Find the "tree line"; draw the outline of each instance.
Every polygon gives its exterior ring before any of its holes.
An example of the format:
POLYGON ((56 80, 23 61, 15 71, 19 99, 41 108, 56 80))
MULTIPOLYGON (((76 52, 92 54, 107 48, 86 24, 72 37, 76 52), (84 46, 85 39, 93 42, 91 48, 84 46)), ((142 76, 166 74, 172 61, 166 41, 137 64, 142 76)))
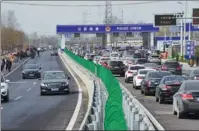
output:
POLYGON ((20 28, 19 22, 18 24, 17 19, 14 11, 10 10, 6 12, 3 12, 1 15, 1 20, 2 24, 1 29, 1 55, 3 55, 9 53, 16 52, 14 51, 25 49, 23 48, 27 47, 27 37, 24 31, 23 32, 20 28))

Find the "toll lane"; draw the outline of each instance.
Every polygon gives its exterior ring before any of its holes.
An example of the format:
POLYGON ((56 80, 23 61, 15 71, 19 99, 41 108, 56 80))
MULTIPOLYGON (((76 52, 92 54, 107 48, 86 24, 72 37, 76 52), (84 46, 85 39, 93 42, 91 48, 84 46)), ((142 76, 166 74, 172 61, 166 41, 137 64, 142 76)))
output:
POLYGON ((2 103, 1 110, 2 130, 12 130, 10 129, 19 130, 64 130, 68 124, 76 106, 78 96, 78 92, 77 85, 72 77, 69 72, 65 69, 60 60, 58 56, 50 56, 50 52, 43 52, 41 56, 34 59, 30 59, 27 63, 31 64, 35 63, 39 64, 43 66, 43 71, 52 70, 65 70, 67 75, 71 77, 70 83, 70 87, 71 93, 68 95, 56 95, 40 96, 40 80, 34 79, 26 79, 22 80, 21 73, 21 68, 17 69, 17 70, 7 77, 7 79, 11 79, 10 88, 10 101, 7 103, 2 103))
POLYGON ((172 113, 172 105, 171 103, 165 104, 160 104, 155 102, 155 97, 153 96, 146 96, 142 95, 139 89, 134 89, 132 83, 125 83, 124 78, 122 77, 117 77, 120 83, 124 85, 132 94, 134 96, 146 107, 149 111, 160 123, 165 129, 166 130, 198 130, 199 128, 198 123, 199 125, 199 117, 193 116, 195 115, 191 115, 186 119, 179 119, 174 115, 172 113))

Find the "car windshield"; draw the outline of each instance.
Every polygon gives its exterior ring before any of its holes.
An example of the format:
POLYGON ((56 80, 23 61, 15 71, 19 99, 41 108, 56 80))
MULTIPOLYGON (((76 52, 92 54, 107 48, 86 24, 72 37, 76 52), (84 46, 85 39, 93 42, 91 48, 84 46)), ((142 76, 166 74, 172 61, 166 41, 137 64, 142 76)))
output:
POLYGON ((165 62, 165 65, 169 68, 175 68, 179 66, 179 63, 177 62, 165 62))
POLYGON ((139 59, 138 61, 137 59, 137 64, 144 64, 148 61, 145 59, 139 59))
POLYGON ((152 70, 141 70, 140 69, 139 74, 145 75, 146 74, 150 71, 152 70))
POLYGON ((199 90, 198 86, 199 84, 199 82, 188 82, 190 83, 186 83, 185 86, 185 90, 199 90))
POLYGON ((159 58, 159 56, 157 55, 153 55, 150 57, 155 58, 159 58))
POLYGON ((123 65, 123 62, 121 61, 111 61, 110 64, 112 66, 119 66, 123 65))
POLYGON ((197 75, 199 75, 199 70, 194 70, 194 74, 197 75))
POLYGON ((1 76, 1 81, 3 84, 4 81, 3 76, 1 76))
POLYGON ((159 78, 160 79, 164 77, 164 76, 171 75, 171 73, 167 72, 149 72, 151 73, 147 76, 150 78, 159 78))
POLYGON ((139 53, 137 53, 133 55, 133 58, 141 58, 141 54, 139 53))
POLYGON ((164 81, 166 83, 167 82, 171 82, 176 81, 181 82, 185 80, 186 78, 185 77, 177 76, 173 76, 169 77, 166 77, 164 81))
POLYGON ((140 66, 134 66, 129 68, 131 69, 129 70, 135 70, 144 69, 146 67, 140 66))
POLYGON ((119 54, 111 54, 111 57, 119 57, 119 54))
POLYGON ((46 72, 44 75, 44 80, 55 79, 65 79, 65 74, 62 72, 46 72))
POLYGON ((25 65, 25 69, 38 69, 38 65, 25 65))

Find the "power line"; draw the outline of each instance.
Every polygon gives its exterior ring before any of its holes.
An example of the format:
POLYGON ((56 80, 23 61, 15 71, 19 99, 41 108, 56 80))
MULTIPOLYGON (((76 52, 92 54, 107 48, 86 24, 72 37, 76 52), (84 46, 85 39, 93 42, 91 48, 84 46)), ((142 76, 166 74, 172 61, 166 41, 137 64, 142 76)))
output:
MULTIPOLYGON (((10 4, 21 5, 36 6, 41 6, 56 7, 88 7, 103 6, 107 6, 104 4, 97 4, 95 5, 96 4, 90 5, 83 5, 85 4, 79 5, 74 5, 60 4, 62 5, 58 4, 45 4, 29 3, 15 2, 1 1, 1 3, 10 4)), ((133 5, 148 4, 154 3, 167 2, 165 1, 150 1, 152 2, 147 1, 149 2, 144 2, 128 3, 116 4, 112 4, 112 6, 122 6, 122 5, 126 6, 133 5)))

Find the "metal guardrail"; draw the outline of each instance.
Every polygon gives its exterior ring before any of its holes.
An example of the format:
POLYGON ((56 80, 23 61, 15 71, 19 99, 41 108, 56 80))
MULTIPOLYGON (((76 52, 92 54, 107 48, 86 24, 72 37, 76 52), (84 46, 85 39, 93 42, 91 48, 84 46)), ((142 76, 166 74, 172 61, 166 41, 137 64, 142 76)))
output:
POLYGON ((92 105, 90 109, 88 109, 89 111, 88 117, 87 115, 86 118, 87 116, 86 120, 80 128, 79 130, 86 130, 84 131, 91 130, 102 130, 104 129, 103 124, 104 126, 104 109, 107 98, 107 95, 105 91, 100 83, 100 81, 96 79, 93 81, 94 91, 92 97, 92 105))
POLYGON ((123 99, 123 106, 126 122, 127 120, 128 129, 131 130, 143 130, 147 131, 152 130, 159 130, 163 131, 165 130, 153 116, 136 98, 132 96, 132 95, 124 86, 120 84, 122 89, 123 99))

